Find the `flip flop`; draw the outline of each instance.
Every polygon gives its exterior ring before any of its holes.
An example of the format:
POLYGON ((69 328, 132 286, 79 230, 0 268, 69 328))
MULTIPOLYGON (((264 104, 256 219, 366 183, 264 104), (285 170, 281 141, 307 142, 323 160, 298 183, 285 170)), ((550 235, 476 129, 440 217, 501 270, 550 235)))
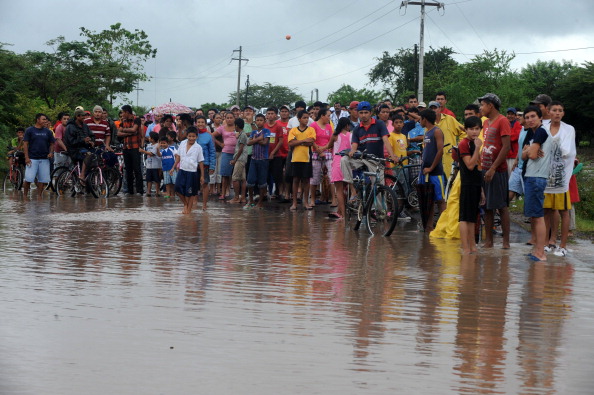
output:
POLYGON ((529 254, 528 255, 529 259, 536 262, 540 262, 542 260, 540 259, 531 253, 529 254))
POLYGON ((343 217, 339 214, 335 212, 332 212, 328 214, 328 217, 332 219, 342 219, 343 217))
POLYGON ((313 207, 311 206, 306 206, 305 209, 308 210, 313 210, 313 207))

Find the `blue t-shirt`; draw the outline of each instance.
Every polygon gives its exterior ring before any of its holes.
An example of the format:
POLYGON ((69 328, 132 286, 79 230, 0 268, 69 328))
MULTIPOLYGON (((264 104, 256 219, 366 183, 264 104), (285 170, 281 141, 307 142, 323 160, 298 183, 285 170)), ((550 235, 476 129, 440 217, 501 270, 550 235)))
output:
POLYGON ((39 129, 34 126, 30 126, 25 132, 23 140, 28 142, 28 155, 30 159, 47 159, 50 151, 50 145, 54 143, 55 139, 52 132, 46 128, 39 129))
POLYGON ((388 136, 389 133, 384 122, 380 120, 372 119, 368 128, 366 130, 360 123, 352 133, 351 143, 358 143, 358 150, 365 151, 369 154, 372 154, 378 157, 384 157, 384 147, 383 136, 388 136))
MULTIPOLYGON (((414 122, 414 127, 410 130, 408 132, 408 136, 407 136, 409 140, 416 137, 421 136, 424 134, 424 128, 418 122, 414 122)), ((415 151, 420 150, 420 142, 413 142, 409 141, 409 151, 415 151)))
MULTIPOLYGON (((252 160, 261 160, 268 159, 269 143, 263 145, 258 143, 252 145, 253 149, 252 154, 252 160)), ((261 129, 263 130, 256 130, 251 132, 250 138, 257 138, 263 135, 265 139, 270 138, 271 134, 270 130, 266 128, 261 129)))
POLYGON ((202 147, 204 159, 203 165, 208 167, 212 166, 213 168, 216 164, 216 151, 213 139, 211 134, 207 132, 198 132, 197 143, 202 147))
POLYGON ((164 149, 161 150, 161 156, 162 170, 165 171, 170 171, 173 167, 175 160, 175 156, 176 150, 174 146, 169 146, 168 148, 164 149))

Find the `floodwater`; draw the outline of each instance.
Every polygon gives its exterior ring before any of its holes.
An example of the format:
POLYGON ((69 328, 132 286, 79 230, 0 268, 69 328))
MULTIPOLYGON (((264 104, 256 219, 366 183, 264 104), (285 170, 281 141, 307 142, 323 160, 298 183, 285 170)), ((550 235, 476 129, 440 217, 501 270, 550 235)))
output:
POLYGON ((326 218, 323 210, 290 212, 287 205, 270 204, 265 210, 245 210, 212 200, 207 213, 197 211, 190 217, 180 216, 181 205, 161 198, 117 197, 108 199, 47 197, 26 202, 17 196, 0 196, 0 315, 0 394, 441 394, 458 393, 589 394, 594 392, 594 269, 594 247, 588 242, 573 244, 570 258, 551 257, 549 263, 533 263, 527 259, 526 234, 514 233, 512 250, 482 250, 477 257, 460 258, 457 241, 431 240, 416 231, 416 221, 399 224, 391 238, 369 237, 363 228, 358 233, 326 218))

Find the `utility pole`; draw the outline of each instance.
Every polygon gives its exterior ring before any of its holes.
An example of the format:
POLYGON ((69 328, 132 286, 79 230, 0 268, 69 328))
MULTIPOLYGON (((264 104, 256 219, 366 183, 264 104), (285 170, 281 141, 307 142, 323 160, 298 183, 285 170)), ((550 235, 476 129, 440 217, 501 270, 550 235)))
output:
POLYGON ((139 101, 139 91, 143 91, 143 89, 139 88, 139 81, 136 82, 136 87, 133 89, 136 90, 137 94, 136 107, 138 107, 139 101))
POLYGON ((423 101, 423 96, 424 62, 424 31, 425 9, 426 6, 432 6, 437 7, 438 11, 441 8, 445 8, 445 4, 426 0, 422 0, 420 1, 403 1, 400 7, 406 7, 409 5, 421 5, 420 37, 419 52, 419 59, 418 66, 419 64, 418 79, 418 90, 417 94, 419 102, 423 101))
POLYGON ((236 58, 232 58, 232 60, 238 60, 238 71, 237 90, 236 101, 236 105, 239 106, 240 100, 240 85, 241 71, 241 67, 242 61, 248 61, 249 59, 242 58, 242 46, 240 46, 238 50, 234 50, 233 53, 238 52, 240 57, 236 58))
POLYGON ((315 88, 311 91, 310 100, 313 104, 314 100, 313 99, 314 97, 314 91, 315 93, 315 101, 318 101, 319 99, 319 90, 316 88, 315 88))
POLYGON ((249 79, 249 75, 247 75, 246 84, 245 95, 245 99, 244 108, 247 107, 248 103, 248 95, 250 83, 249 79))

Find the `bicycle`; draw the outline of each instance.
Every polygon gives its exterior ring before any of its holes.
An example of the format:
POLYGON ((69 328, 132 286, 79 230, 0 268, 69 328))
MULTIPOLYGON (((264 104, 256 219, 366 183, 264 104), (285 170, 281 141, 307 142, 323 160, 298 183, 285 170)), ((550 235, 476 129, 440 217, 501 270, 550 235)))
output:
POLYGON ((3 185, 3 189, 4 193, 10 193, 8 192, 18 191, 22 188, 24 176, 24 158, 21 151, 14 151, 7 156, 10 160, 10 165, 7 173, 4 179, 3 185))
POLYGON ((109 186, 104 177, 102 169, 98 164, 98 158, 96 153, 87 153, 92 156, 87 174, 83 182, 80 178, 81 171, 79 161, 75 161, 76 163, 72 168, 67 171, 63 171, 58 177, 55 188, 58 195, 63 196, 69 193, 73 198, 76 194, 83 193, 85 190, 90 192, 96 198, 106 198, 109 194, 109 186))
POLYGON ((418 175, 421 169, 421 164, 410 164, 404 165, 403 162, 412 160, 419 155, 409 155, 401 158, 399 162, 395 163, 394 167, 390 169, 394 174, 385 174, 385 184, 391 187, 396 193, 398 201, 399 215, 407 204, 408 205, 413 208, 418 208, 418 197, 415 185, 418 183, 418 175))
MULTIPOLYGON (((380 177, 385 168, 385 163, 393 161, 384 158, 380 158, 375 155, 357 152, 354 157, 358 159, 364 159, 370 161, 377 162, 377 169, 374 173, 364 169, 361 175, 356 175, 353 179, 353 185, 357 193, 356 198, 348 201, 346 208, 356 219, 353 229, 358 230, 363 222, 364 222, 369 233, 372 235, 379 233, 386 237, 391 235, 396 225, 399 211, 397 197, 395 191, 388 186, 379 183, 380 177)), ((348 154, 344 151, 335 155, 343 156, 348 154)))
POLYGON ((102 156, 102 167, 104 175, 106 181, 109 186, 109 196, 116 196, 120 192, 123 182, 123 177, 122 173, 123 167, 123 158, 121 161, 122 155, 122 149, 121 145, 117 146, 112 146, 115 156, 115 160, 113 163, 107 162, 114 159, 108 159, 104 156, 102 156))

